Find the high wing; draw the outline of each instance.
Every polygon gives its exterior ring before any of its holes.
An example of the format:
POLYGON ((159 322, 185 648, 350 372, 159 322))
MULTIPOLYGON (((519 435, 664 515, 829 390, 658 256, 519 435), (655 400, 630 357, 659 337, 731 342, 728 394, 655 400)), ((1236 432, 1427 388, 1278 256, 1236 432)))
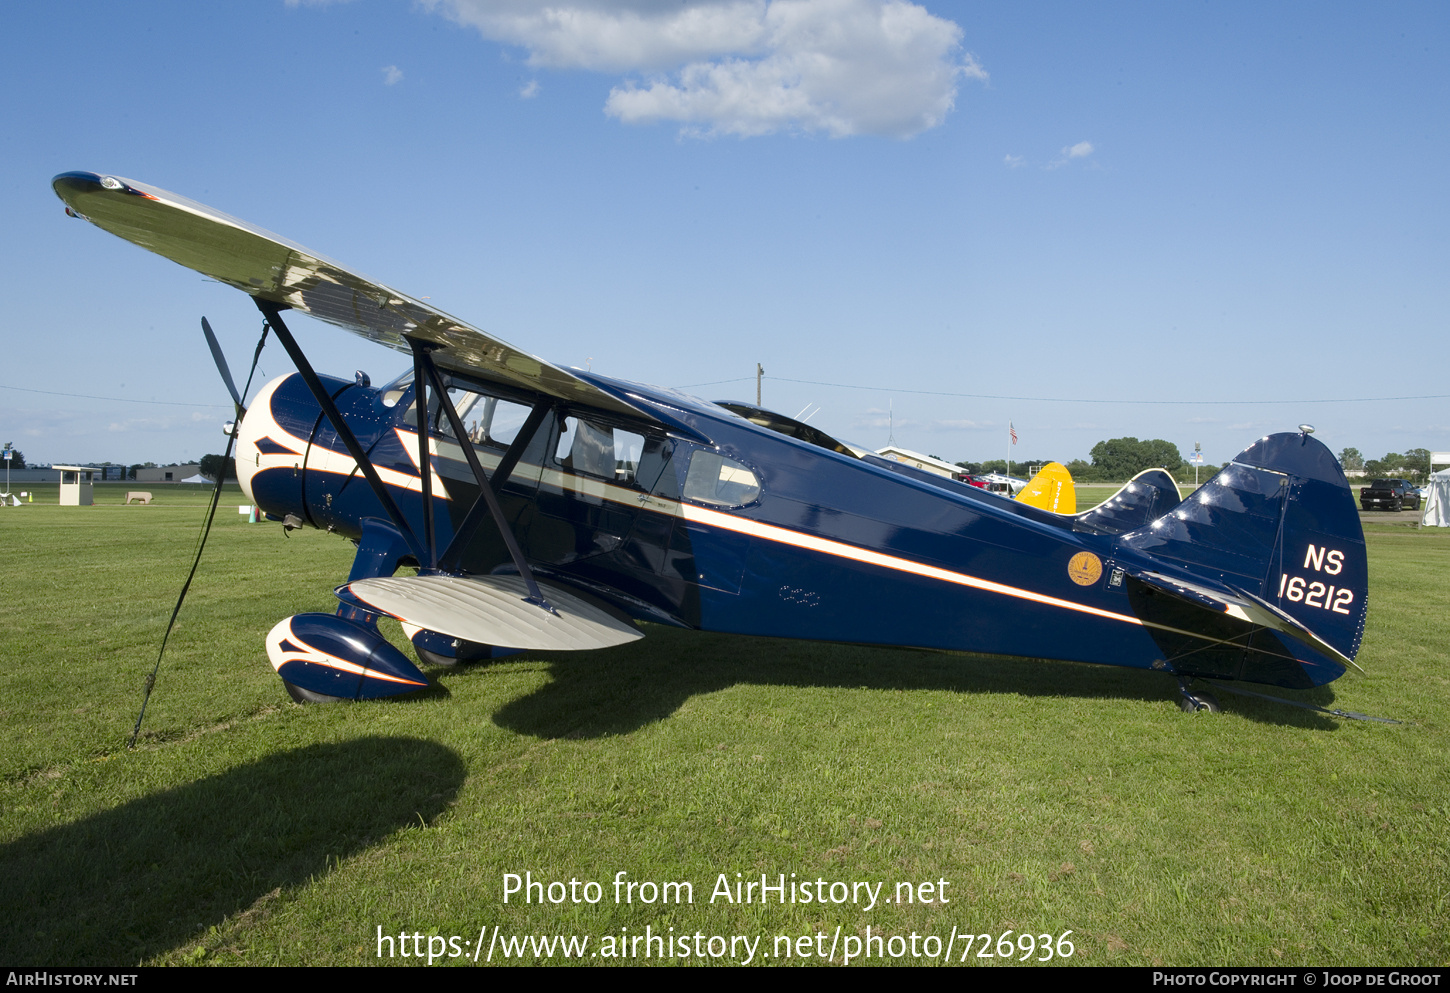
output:
POLYGON ((54 178, 52 187, 73 214, 131 242, 266 301, 307 314, 403 352, 411 351, 404 335, 440 346, 432 355, 438 366, 621 414, 658 421, 654 415, 549 362, 522 351, 496 337, 276 235, 178 195, 128 179, 85 172, 67 172, 54 178))

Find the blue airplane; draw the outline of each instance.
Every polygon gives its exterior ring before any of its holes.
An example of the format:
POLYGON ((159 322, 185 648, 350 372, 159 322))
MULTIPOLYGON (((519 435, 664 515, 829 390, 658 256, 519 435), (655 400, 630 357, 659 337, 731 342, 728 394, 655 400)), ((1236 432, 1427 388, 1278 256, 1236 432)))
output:
MULTIPOLYGON (((248 496, 272 521, 339 532, 358 544, 336 614, 308 613, 284 619, 266 637, 268 656, 295 700, 371 699, 420 690, 429 678, 376 627, 381 615, 398 619, 422 661, 443 665, 529 650, 588 650, 642 638, 637 621, 740 634, 1068 660, 1158 671, 1178 680, 1183 709, 1218 709, 1210 693, 1190 681, 1202 677, 1304 688, 1327 684, 1352 666, 1364 629, 1368 590, 1365 544, 1352 494, 1337 460, 1308 428, 1258 439, 1185 500, 1162 469, 1142 474, 1097 508, 1068 516, 1007 500, 844 444, 797 420, 745 403, 711 403, 674 391, 559 367, 284 239, 171 193, 120 177, 72 171, 52 180, 69 213, 249 294, 299 370, 264 386, 236 428, 238 475, 248 496), (301 312, 411 355, 412 369, 387 385, 317 375, 282 317, 301 312)), ((224 378, 242 407, 208 327, 224 378)))

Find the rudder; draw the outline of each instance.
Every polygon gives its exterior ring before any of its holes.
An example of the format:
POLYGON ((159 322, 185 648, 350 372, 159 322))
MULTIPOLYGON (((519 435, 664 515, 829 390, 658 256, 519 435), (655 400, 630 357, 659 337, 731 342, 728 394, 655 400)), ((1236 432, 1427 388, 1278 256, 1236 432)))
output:
MULTIPOLYGON (((1267 436, 1240 453, 1221 471, 1169 513, 1121 539, 1121 545, 1177 565, 1196 576, 1250 596, 1282 612, 1311 637, 1282 639, 1284 649, 1302 664, 1312 685, 1327 682, 1344 672, 1340 660, 1309 647, 1316 639, 1349 661, 1358 653, 1367 611, 1368 585, 1365 544, 1353 495, 1339 465, 1327 448, 1306 433, 1267 436)), ((1242 678, 1254 679, 1253 668, 1246 658, 1242 678)), ((1252 643, 1278 635, 1254 634, 1252 643)), ((1285 684, 1278 676, 1259 680, 1285 684)), ((1264 654, 1254 646, 1247 655, 1264 654)))

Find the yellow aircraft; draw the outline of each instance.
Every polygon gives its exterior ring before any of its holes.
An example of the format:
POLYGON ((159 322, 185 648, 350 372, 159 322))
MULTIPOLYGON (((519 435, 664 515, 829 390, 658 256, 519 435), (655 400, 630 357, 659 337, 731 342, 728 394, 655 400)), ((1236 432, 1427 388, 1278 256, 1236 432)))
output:
POLYGON ((1076 513, 1075 487, 1069 471, 1060 463, 1050 462, 1036 474, 1016 497, 1017 502, 1059 514, 1072 515, 1076 513))

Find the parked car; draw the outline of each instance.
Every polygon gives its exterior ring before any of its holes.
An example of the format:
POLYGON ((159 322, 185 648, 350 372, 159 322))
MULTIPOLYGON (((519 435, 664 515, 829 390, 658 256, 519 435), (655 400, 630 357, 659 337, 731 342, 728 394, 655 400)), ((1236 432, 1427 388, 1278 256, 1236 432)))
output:
POLYGON ((1421 505, 1421 494, 1409 481, 1402 479, 1375 479, 1367 486, 1360 489, 1360 501, 1362 509, 1367 511, 1380 509, 1398 511, 1405 508, 1417 510, 1421 505))

